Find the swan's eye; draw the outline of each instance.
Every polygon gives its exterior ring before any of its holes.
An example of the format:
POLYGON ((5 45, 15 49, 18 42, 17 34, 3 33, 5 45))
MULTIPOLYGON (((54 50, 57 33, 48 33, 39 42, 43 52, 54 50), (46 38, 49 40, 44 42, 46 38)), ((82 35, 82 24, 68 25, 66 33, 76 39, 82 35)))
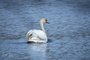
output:
POLYGON ((45 22, 48 22, 47 18, 46 20, 45 18, 45 22))

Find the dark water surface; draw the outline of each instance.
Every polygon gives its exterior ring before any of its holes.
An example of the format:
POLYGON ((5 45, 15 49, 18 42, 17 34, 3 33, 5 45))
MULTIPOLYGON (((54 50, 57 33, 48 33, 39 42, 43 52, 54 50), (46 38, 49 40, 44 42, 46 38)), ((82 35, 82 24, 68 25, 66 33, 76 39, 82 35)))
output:
POLYGON ((88 0, 7 0, 0 0, 0 60, 90 60, 90 1, 88 0), (27 44, 27 40, 26 40, 25 36, 28 30, 33 29, 39 29, 39 23, 38 23, 40 18, 41 18, 44 17, 48 19, 50 23, 50 24, 45 25, 45 26, 47 33, 49 42, 45 44, 34 44, 36 43, 27 44))

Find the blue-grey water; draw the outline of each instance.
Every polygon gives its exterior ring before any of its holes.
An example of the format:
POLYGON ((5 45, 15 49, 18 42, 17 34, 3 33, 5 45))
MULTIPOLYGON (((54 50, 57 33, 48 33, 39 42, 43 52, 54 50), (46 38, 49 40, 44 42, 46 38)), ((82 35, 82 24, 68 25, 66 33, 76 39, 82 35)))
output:
POLYGON ((0 0, 0 60, 90 60, 90 0, 0 0), (44 44, 39 44, 33 43, 27 44, 27 40, 25 36, 28 31, 28 30, 33 29, 38 29, 40 28, 39 23, 40 18, 41 18, 43 17, 47 18, 50 24, 46 24, 45 26, 48 37, 48 43, 44 44))

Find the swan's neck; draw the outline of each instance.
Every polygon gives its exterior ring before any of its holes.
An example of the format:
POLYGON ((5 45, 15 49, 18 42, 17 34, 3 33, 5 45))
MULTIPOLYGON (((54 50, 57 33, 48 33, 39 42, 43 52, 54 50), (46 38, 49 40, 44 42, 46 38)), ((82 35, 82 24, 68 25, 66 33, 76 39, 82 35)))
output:
POLYGON ((41 30, 45 32, 44 24, 41 22, 40 21, 41 30))

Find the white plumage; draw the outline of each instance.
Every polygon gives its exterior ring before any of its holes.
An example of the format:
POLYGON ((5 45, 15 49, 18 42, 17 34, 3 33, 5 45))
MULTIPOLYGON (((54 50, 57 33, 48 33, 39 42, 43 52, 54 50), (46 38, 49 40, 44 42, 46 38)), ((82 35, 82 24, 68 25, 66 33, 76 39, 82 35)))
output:
POLYGON ((41 30, 35 30, 37 29, 31 30, 29 30, 27 34, 26 35, 26 36, 28 40, 28 42, 33 42, 42 43, 46 43, 47 41, 47 36, 44 28, 44 24, 47 23, 48 23, 46 18, 43 18, 40 20, 41 30))

